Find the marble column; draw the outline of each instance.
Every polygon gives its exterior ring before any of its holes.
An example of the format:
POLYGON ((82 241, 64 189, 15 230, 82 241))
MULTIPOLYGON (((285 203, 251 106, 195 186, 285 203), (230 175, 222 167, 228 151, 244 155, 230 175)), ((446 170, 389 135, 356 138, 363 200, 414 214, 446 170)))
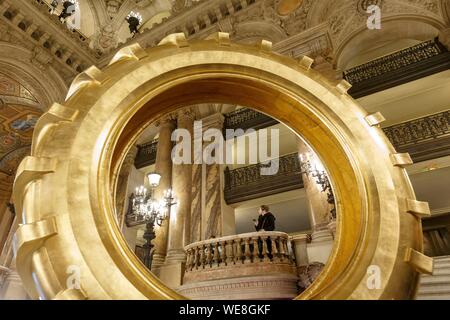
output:
MULTIPOLYGON (((176 123, 173 115, 168 115, 156 123, 156 124, 159 129, 159 134, 155 166, 155 171, 161 175, 160 185, 158 187, 155 191, 155 199, 162 199, 166 190, 172 188, 172 158, 171 160, 172 145, 171 136, 174 129, 175 129, 176 123)), ((164 264, 167 251, 167 241, 169 229, 169 224, 168 220, 165 220, 160 227, 156 226, 155 231, 156 236, 153 242, 154 248, 154 252, 151 269, 156 275, 159 275, 161 266, 164 264)))
MULTIPOLYGON (((309 211, 312 228, 314 232, 326 229, 330 221, 330 206, 327 200, 327 196, 326 192, 322 192, 321 186, 316 183, 317 179, 308 173, 304 172, 302 175, 305 190, 308 201, 309 211)), ((317 161, 318 161, 312 151, 302 140, 298 139, 299 154, 304 158, 309 157, 308 161, 313 165, 317 161)))
POLYGON ((203 168, 202 164, 193 164, 192 169, 192 190, 191 219, 191 243, 201 241, 202 239, 202 201, 203 195, 202 184, 203 168))
MULTIPOLYGON (((186 257, 184 250, 184 246, 189 243, 190 233, 191 200, 192 194, 192 160, 191 163, 179 164, 173 164, 172 176, 173 178, 172 185, 177 204, 172 207, 169 223, 169 229, 167 255, 165 263, 166 266, 173 266, 172 271, 167 273, 167 268, 161 272, 161 278, 166 278, 169 273, 171 274, 168 280, 173 285, 180 285, 181 278, 176 277, 179 272, 184 272, 183 267, 186 257)), ((193 125, 195 114, 191 108, 185 108, 179 112, 177 117, 178 129, 184 129, 190 132, 191 141, 188 143, 192 146, 193 125)), ((191 154, 193 148, 190 149, 191 154)))
MULTIPOLYGON (((317 179, 305 171, 302 175, 305 190, 307 198, 308 210, 312 227, 311 242, 307 248, 309 262, 313 263, 317 262, 325 264, 332 250, 333 244, 333 234, 329 227, 332 207, 327 200, 327 192, 322 192, 322 188, 316 181, 317 179)), ((314 162, 319 161, 308 146, 300 139, 298 139, 298 144, 299 154, 304 158, 309 158, 307 159, 314 167, 314 162)))
MULTIPOLYGON (((204 182, 205 190, 204 202, 205 200, 204 225, 203 231, 204 229, 203 239, 209 239, 214 236, 215 238, 222 236, 222 228, 221 191, 221 163, 206 164, 204 165, 205 173, 204 182)), ((222 132, 224 121, 224 117, 221 113, 216 113, 202 120, 204 130, 214 129, 218 132, 222 132)), ((212 144, 216 144, 219 142, 215 141, 206 141, 204 147, 207 147, 212 144)), ((224 145, 218 145, 220 150, 224 153, 224 145)), ((217 160, 218 160, 217 155, 215 155, 217 160)))
POLYGON ((128 182, 131 171, 134 164, 138 149, 136 146, 133 146, 126 156, 119 173, 116 192, 116 214, 118 223, 121 231, 125 222, 125 218, 126 212, 125 204, 127 200, 128 182))

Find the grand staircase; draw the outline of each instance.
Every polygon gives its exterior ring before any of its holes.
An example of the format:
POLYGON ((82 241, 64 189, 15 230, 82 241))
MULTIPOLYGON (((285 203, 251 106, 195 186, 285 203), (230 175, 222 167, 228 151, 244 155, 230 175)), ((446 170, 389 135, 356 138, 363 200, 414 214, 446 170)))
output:
POLYGON ((450 256, 443 256, 441 257, 434 257, 434 269, 432 275, 424 275, 421 277, 420 284, 416 300, 450 300, 450 256))

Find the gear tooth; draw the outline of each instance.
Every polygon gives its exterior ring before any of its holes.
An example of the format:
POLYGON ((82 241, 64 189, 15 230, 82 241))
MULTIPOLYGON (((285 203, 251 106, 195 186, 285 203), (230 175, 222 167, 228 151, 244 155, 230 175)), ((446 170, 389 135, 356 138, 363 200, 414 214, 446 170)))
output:
POLYGON ((415 270, 421 273, 426 274, 432 274, 434 266, 434 262, 432 258, 425 255, 411 248, 408 248, 406 252, 405 258, 405 262, 409 263, 415 270))
POLYGON ((431 212, 430 210, 429 203, 427 202, 423 202, 411 199, 406 199, 406 208, 407 212, 416 216, 420 218, 427 217, 431 216, 431 212))
MULTIPOLYGON (((44 244, 46 240, 58 234, 56 219, 54 216, 46 219, 19 225, 19 226, 14 235, 13 242, 13 248, 16 259, 17 267, 17 271, 25 283, 32 281, 33 265, 34 259, 38 257, 41 250, 45 250, 44 244)), ((29 288, 29 293, 32 298, 36 299, 40 296, 36 289, 29 288)))
POLYGON ((23 198, 25 193, 26 187, 29 183, 39 179, 45 175, 54 172, 56 168, 57 160, 53 158, 42 158, 30 156, 25 157, 19 165, 13 187, 13 195, 15 207, 17 212, 21 214, 22 212, 23 198))
POLYGON ((391 154, 390 159, 391 157, 392 164, 397 167, 405 168, 405 167, 413 164, 413 162, 409 154, 410 153, 394 153, 396 154, 391 154))
POLYGON ((311 69, 313 62, 314 64, 314 59, 311 58, 305 55, 299 61, 299 65, 307 71, 311 69))
POLYGON ((62 122, 73 122, 79 113, 79 111, 75 109, 67 107, 58 103, 54 103, 50 108, 38 121, 35 127, 33 137, 32 146, 32 150, 36 150, 37 147, 44 138, 49 128, 50 128, 62 122))
POLYGON ((171 34, 162 39, 158 44, 158 46, 167 45, 172 45, 176 46, 180 48, 189 46, 189 44, 184 33, 173 33, 175 34, 171 34))
POLYGON ((337 90, 342 94, 347 94, 347 93, 350 89, 353 86, 350 83, 345 80, 341 80, 336 86, 337 90))
POLYGON ((53 299, 54 300, 88 300, 88 298, 82 290, 76 289, 67 289, 59 292, 53 299))
POLYGON ((131 45, 123 48, 118 51, 111 60, 109 64, 107 65, 111 65, 123 60, 139 60, 148 56, 148 53, 143 49, 139 43, 135 43, 131 45))
POLYGON ((91 67, 87 69, 83 72, 78 75, 73 81, 69 89, 66 99, 66 101, 68 100, 76 93, 84 87, 91 84, 98 85, 102 83, 104 79, 103 72, 95 66, 91 66, 91 67))
POLYGON ((272 42, 266 40, 262 40, 260 44, 260 49, 263 51, 268 52, 272 52, 272 42))
POLYGON ((386 121, 385 117, 379 112, 377 112, 367 116, 365 119, 367 123, 371 126, 377 126, 381 124, 382 122, 386 121))
POLYGON ((215 40, 219 45, 224 46, 230 46, 231 44, 229 33, 221 32, 217 32, 210 35, 205 39, 208 40, 215 40))
POLYGON ((57 230, 56 221, 54 217, 52 217, 47 219, 38 221, 32 223, 24 224, 20 225, 15 235, 15 250, 19 251, 25 246, 29 245, 33 245, 34 249, 39 249, 32 244, 57 234, 57 230))

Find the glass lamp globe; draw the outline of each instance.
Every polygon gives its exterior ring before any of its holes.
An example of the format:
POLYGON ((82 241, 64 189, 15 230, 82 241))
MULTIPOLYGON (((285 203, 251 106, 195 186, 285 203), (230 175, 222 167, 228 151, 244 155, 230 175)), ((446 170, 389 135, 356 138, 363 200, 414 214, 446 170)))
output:
POLYGON ((162 176, 157 173, 153 172, 154 173, 150 173, 147 175, 149 182, 150 187, 154 188, 159 186, 160 181, 161 177, 162 176))

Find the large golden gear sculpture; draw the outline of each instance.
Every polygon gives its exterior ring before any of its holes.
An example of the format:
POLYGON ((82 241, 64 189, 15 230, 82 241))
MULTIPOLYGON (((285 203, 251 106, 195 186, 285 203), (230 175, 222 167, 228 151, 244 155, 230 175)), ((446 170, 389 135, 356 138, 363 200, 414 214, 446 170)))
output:
POLYGON ((144 267, 128 247, 115 221, 113 197, 117 174, 125 155, 144 128, 156 119, 183 106, 211 102, 233 103, 254 108, 279 120, 304 137, 323 161, 331 177, 337 200, 338 224, 335 246, 328 264, 315 282, 299 299, 409 299, 414 297, 420 272, 431 272, 432 260, 422 254, 422 234, 420 217, 429 214, 428 204, 417 201, 404 167, 412 163, 408 154, 397 154, 378 125, 384 118, 379 114, 368 115, 347 93, 350 85, 344 81, 332 84, 311 68, 312 60, 307 57, 296 60, 272 53, 270 42, 262 41, 257 47, 230 43, 228 33, 218 33, 206 40, 187 41, 183 34, 174 34, 167 37, 156 47, 145 50, 135 44, 120 50, 104 71, 92 66, 74 80, 64 105, 54 104, 39 121, 35 129, 32 152, 20 165, 14 187, 15 205, 22 221, 15 238, 18 271, 31 297, 45 299, 174 299, 183 298, 166 287, 144 267), (70 279, 76 269, 81 279, 80 287, 74 286, 70 279))

